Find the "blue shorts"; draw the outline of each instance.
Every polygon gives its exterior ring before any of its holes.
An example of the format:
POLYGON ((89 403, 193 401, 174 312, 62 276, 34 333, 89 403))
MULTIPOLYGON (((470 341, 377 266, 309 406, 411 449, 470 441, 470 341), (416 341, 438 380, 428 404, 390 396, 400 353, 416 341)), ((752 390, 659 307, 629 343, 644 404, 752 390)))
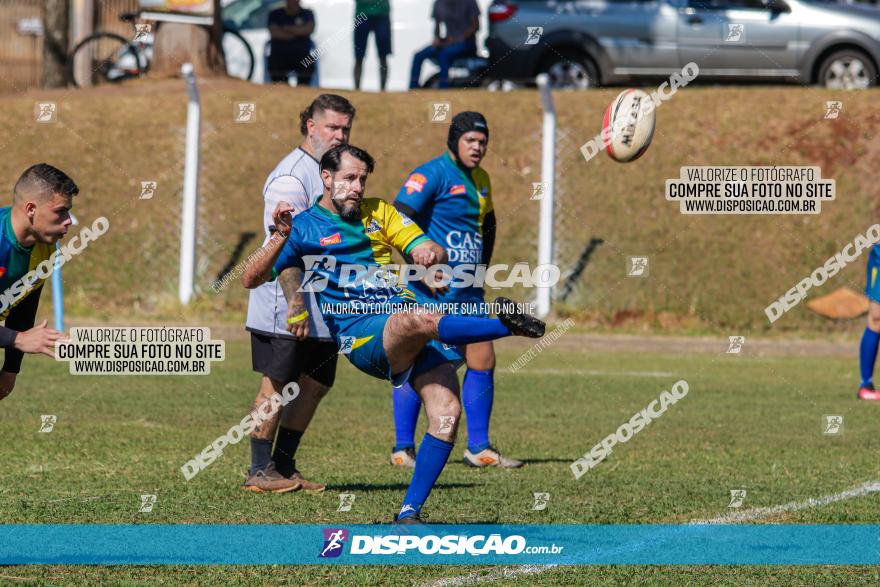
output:
POLYGON ((359 60, 364 58, 366 53, 368 38, 371 31, 374 33, 377 50, 379 56, 386 56, 392 53, 391 40, 391 25, 389 16, 369 16, 363 22, 354 29, 354 40, 355 58, 359 60))
POLYGON ((479 288, 450 289, 447 293, 436 296, 431 294, 428 288, 419 283, 411 285, 411 289, 415 292, 417 303, 446 310, 442 313, 448 314, 488 318, 488 314, 484 299, 485 294, 483 289, 479 288))
POLYGON ((354 314, 342 316, 333 316, 330 321, 334 330, 341 354, 345 354, 351 363, 363 372, 381 379, 391 380, 395 386, 400 387, 411 378, 426 372, 444 363, 451 363, 456 367, 462 364, 464 359, 458 347, 447 345, 435 340, 430 341, 417 356, 411 368, 403 373, 391 373, 390 364, 384 349, 383 340, 384 328, 391 314, 354 314))
POLYGON ((872 247, 868 257, 865 295, 873 302, 880 303, 880 250, 876 245, 872 247))

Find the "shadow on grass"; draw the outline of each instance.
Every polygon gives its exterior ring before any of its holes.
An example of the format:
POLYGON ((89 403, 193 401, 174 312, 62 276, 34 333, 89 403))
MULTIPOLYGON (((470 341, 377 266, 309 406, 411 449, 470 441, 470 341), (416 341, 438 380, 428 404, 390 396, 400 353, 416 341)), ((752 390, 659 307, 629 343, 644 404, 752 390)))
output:
POLYGON ((226 264, 218 273, 215 279, 215 282, 221 282, 226 275, 233 271, 240 260, 247 244, 257 235, 253 232, 242 232, 239 236, 239 240, 229 258, 226 264))
POLYGON ((580 457, 576 457, 572 458, 550 458, 528 459, 522 459, 523 463, 528 464, 542 464, 549 463, 566 464, 570 464, 578 459, 580 457))
MULTIPOLYGON (((408 489, 409 485, 406 483, 392 483, 376 484, 354 483, 355 484, 333 485, 328 485, 327 491, 402 491, 408 489)), ((479 484, 471 483, 438 483, 433 489, 445 489, 468 488, 477 486, 479 484)))

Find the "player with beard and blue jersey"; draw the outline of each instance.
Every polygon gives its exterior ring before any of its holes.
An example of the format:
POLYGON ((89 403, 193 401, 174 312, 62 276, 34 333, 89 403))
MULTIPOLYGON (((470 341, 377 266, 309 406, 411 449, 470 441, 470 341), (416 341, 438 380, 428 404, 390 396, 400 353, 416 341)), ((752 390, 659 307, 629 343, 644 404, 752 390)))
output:
MULTIPOLYGON (((461 412, 455 364, 461 359, 456 347, 514 335, 537 338, 544 335, 545 323, 524 313, 517 305, 501 297, 496 301, 500 306, 497 319, 474 316, 444 315, 419 305, 413 292, 404 285, 391 262, 394 249, 424 269, 446 261, 446 250, 425 236, 421 229, 382 199, 364 197, 366 181, 375 164, 371 156, 360 148, 345 144, 329 150, 320 161, 324 193, 317 205, 297 215, 286 227, 275 221, 284 239, 274 239, 250 260, 242 280, 252 285, 277 277, 288 300, 296 304, 307 287, 317 294, 320 310, 341 351, 357 369, 398 386, 408 383, 421 396, 428 418, 428 429, 421 444, 411 481, 395 521, 413 523, 421 522, 421 509, 451 454, 461 412)), ((299 338, 308 335, 308 310, 287 319, 292 333, 299 338)))

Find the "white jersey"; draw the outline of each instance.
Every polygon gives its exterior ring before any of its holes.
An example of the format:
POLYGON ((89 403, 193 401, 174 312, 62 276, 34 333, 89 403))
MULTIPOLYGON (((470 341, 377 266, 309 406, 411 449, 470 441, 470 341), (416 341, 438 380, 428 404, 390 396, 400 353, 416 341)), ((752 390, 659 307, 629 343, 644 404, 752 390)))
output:
MULTIPOLYGON (((264 207, 263 223, 265 232, 264 246, 270 237, 269 226, 273 225, 272 214, 278 203, 284 201, 294 208, 295 215, 313 206, 320 198, 323 192, 323 185, 320 175, 318 161, 299 147, 284 158, 268 176, 263 189, 264 207)), ((261 334, 292 338, 287 329, 287 302, 279 282, 275 280, 261 285, 250 291, 246 329, 261 334)), ((322 317, 315 295, 306 291, 306 306, 309 312, 309 337, 330 340, 334 340, 322 317)))

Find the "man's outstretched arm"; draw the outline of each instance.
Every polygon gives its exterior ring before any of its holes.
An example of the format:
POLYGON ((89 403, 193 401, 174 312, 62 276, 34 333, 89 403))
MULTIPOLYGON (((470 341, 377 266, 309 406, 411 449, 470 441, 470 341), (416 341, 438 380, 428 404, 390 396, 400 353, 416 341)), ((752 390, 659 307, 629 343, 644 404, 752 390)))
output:
POLYGON ((248 262, 242 275, 242 283, 247 289, 252 289, 272 280, 272 268, 288 240, 291 230, 290 213, 293 209, 285 202, 279 202, 273 212, 273 219, 275 230, 266 244, 248 258, 248 262))

